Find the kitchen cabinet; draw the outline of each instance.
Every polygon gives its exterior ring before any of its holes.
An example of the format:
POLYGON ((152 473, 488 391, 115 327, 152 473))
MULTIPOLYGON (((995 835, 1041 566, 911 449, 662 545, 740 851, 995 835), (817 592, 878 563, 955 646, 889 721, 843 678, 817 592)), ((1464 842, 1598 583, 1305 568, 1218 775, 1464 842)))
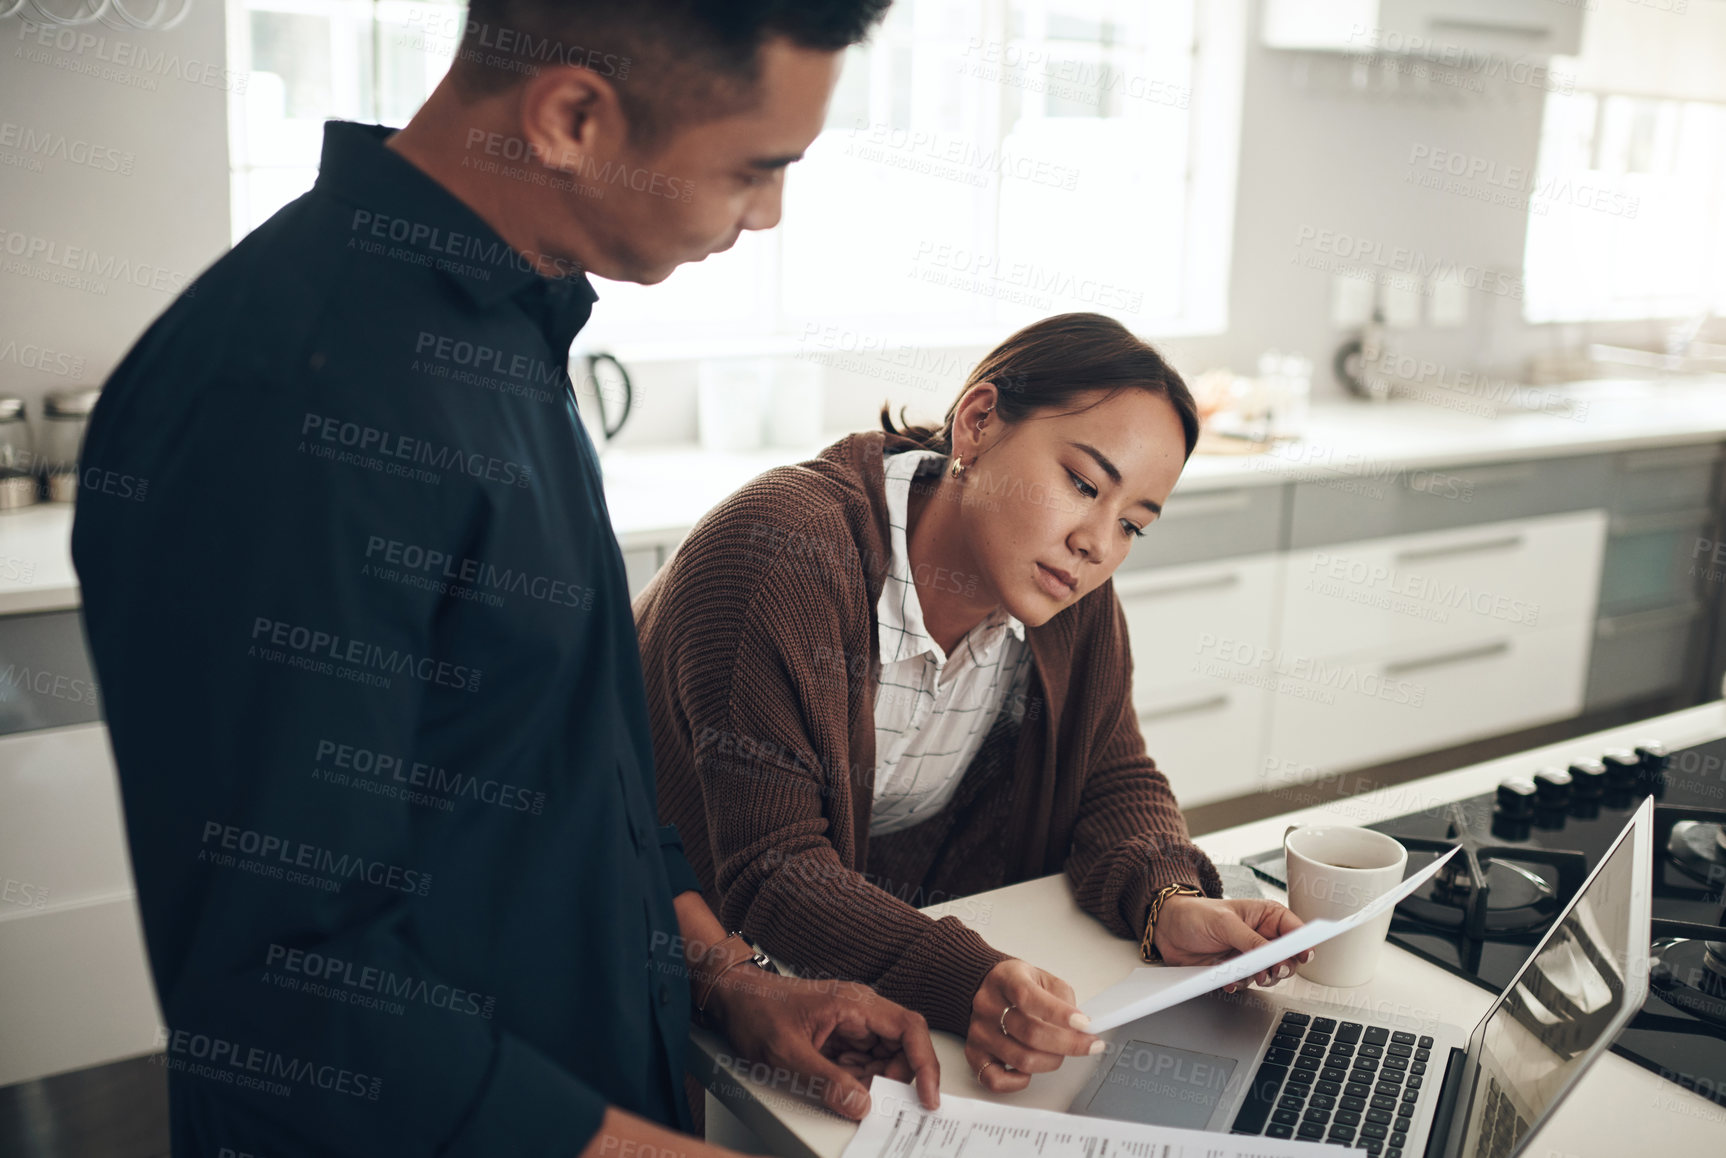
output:
POLYGON ((1290 488, 1282 485, 1259 485, 1200 491, 1183 491, 1178 486, 1145 539, 1134 546, 1118 571, 1123 574, 1150 568, 1161 568, 1218 559, 1244 557, 1280 549, 1290 488))
POLYGON ((95 722, 101 719, 99 691, 85 643, 79 610, 0 616, 0 736, 44 728, 95 722))
POLYGON ((1582 707, 1607 522, 1605 511, 1594 510, 1339 544, 1291 554, 1275 666, 1278 678, 1268 733, 1269 752, 1285 767, 1301 769, 1308 777, 1389 760, 1577 714, 1582 707))
POLYGON ((1283 561, 1279 552, 1181 566, 1116 572, 1114 584, 1125 618, 1134 661, 1133 700, 1148 752, 1169 777, 1177 796, 1184 804, 1198 804, 1256 790, 1267 708, 1260 661, 1272 645, 1283 561))
POLYGON ((0 1002, 0 1086, 156 1049, 159 1018, 138 918, 117 778, 103 724, 28 731, 0 739, 0 875, 0 955, 9 989, 29 999, 0 1002))
POLYGON ((1399 645, 1352 657, 1319 658, 1287 666, 1290 673, 1277 687, 1269 730, 1269 752, 1288 779, 1304 779, 1429 751, 1575 715, 1582 709, 1592 624, 1576 619, 1525 633, 1505 632, 1497 636, 1448 644, 1399 645))
POLYGON ((631 600, 638 596, 660 567, 659 548, 652 546, 645 546, 623 551, 623 556, 628 590, 631 600))
POLYGON ((1575 54, 1581 46, 1583 3, 1564 4, 1549 0, 1265 0, 1261 36, 1267 48, 1421 55, 1471 69, 1485 68, 1480 59, 1491 55, 1505 62, 1575 54))
POLYGON ((1711 561, 1720 522, 1721 444, 1709 444, 1610 455, 1610 520, 1602 568, 1599 609, 1584 706, 1590 710, 1681 691, 1696 684, 1706 654, 1709 601, 1718 597, 1720 571, 1711 561))
POLYGON ((1188 807, 1252 793, 1263 789, 1262 762, 1270 692, 1249 682, 1229 682, 1213 678, 1135 693, 1135 704, 1147 751, 1169 780, 1178 803, 1188 807))
MULTIPOLYGON (((1721 513, 1719 442, 1412 468, 1362 455, 1350 468, 1284 483, 1180 486, 1146 540, 1135 546, 1114 577, 1135 657, 1133 701, 1149 750, 1186 804, 1198 804, 1260 790, 1264 767, 1299 768, 1308 776, 1395 759, 1699 684, 1699 662, 1717 600, 1702 574, 1721 513)), ((677 537, 624 541, 633 593, 669 558, 677 537)))
POLYGON ((1608 455, 1586 455, 1559 458, 1406 469, 1387 463, 1367 464, 1356 473, 1298 483, 1294 485, 1288 546, 1295 549, 1378 537, 1474 526, 1513 519, 1606 507, 1612 474, 1608 455))
POLYGON ((622 549, 630 600, 634 600, 658 571, 669 559, 680 543, 683 536, 675 533, 662 536, 632 536, 622 549))
POLYGON ((1310 656, 1348 655, 1386 647, 1412 647, 1527 633, 1558 621, 1593 622, 1608 519, 1605 511, 1593 510, 1410 535, 1392 536, 1291 552, 1283 603, 1281 647, 1290 654, 1310 656))

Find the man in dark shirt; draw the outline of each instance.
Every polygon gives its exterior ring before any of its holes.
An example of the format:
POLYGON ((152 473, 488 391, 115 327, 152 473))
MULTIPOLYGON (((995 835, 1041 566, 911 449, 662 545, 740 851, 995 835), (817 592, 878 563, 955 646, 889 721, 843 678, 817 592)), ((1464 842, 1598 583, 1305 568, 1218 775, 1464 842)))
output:
POLYGON ((85 446, 74 546, 91 648, 104 686, 152 972, 163 1012, 175 1154, 626 1155, 648 1145, 698 1155, 703 1146, 664 1129, 691 1121, 680 1078, 693 996, 748 1055, 798 1073, 839 1111, 860 1116, 871 1073, 915 1078, 931 1102, 939 1074, 922 1020, 858 986, 827 986, 758 973, 701 900, 674 830, 658 827, 648 722, 621 557, 611 532, 595 452, 577 419, 564 364, 596 297, 585 272, 649 283, 778 219, 781 173, 819 131, 843 47, 861 38, 884 3, 742 4, 640 0, 575 5, 519 0, 475 5, 457 65, 406 130, 330 123, 317 184, 217 263, 148 330, 107 383, 85 446), (498 140, 514 171, 478 164, 498 140))

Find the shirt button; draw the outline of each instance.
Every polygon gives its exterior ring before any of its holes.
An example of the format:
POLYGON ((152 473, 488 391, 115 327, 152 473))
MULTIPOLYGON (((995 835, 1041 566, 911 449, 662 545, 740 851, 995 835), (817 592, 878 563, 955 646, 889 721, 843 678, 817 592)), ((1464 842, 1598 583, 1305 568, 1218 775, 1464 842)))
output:
POLYGON ((661 1007, 669 1007, 672 1002, 672 996, 667 986, 662 982, 659 987, 659 999, 661 1007))

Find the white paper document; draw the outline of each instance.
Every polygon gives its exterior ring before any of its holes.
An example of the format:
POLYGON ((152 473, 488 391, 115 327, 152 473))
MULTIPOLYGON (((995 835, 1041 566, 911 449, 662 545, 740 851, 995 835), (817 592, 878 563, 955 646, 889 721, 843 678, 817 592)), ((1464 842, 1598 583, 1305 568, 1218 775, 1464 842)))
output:
POLYGON ((943 1095, 939 1110, 922 1110, 912 1086, 876 1076, 871 1086, 871 1108, 844 1153, 844 1158, 1241 1158, 1337 1158, 1341 1150, 1321 1143, 1213 1133, 1089 1117, 943 1095))
POLYGON ((1225 962, 1207 966, 1156 966, 1136 968, 1125 980, 1085 1002, 1081 1008, 1092 1020, 1087 1032, 1101 1033, 1249 977, 1374 919, 1415 891, 1439 870, 1458 849, 1451 850, 1350 916, 1339 920, 1313 919, 1295 931, 1225 962))

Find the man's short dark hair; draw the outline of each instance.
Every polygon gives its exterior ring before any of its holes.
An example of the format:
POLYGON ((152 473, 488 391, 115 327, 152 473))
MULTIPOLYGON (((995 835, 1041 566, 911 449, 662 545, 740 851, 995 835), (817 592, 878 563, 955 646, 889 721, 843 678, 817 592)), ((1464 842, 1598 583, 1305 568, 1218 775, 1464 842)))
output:
POLYGON ((748 109, 755 96, 759 74, 759 49, 766 40, 781 36, 799 47, 837 52, 862 41, 890 7, 891 0, 471 0, 464 35, 451 70, 461 93, 476 98, 504 90, 547 67, 574 66, 589 68, 615 85, 636 146, 650 150, 674 128, 748 109))

